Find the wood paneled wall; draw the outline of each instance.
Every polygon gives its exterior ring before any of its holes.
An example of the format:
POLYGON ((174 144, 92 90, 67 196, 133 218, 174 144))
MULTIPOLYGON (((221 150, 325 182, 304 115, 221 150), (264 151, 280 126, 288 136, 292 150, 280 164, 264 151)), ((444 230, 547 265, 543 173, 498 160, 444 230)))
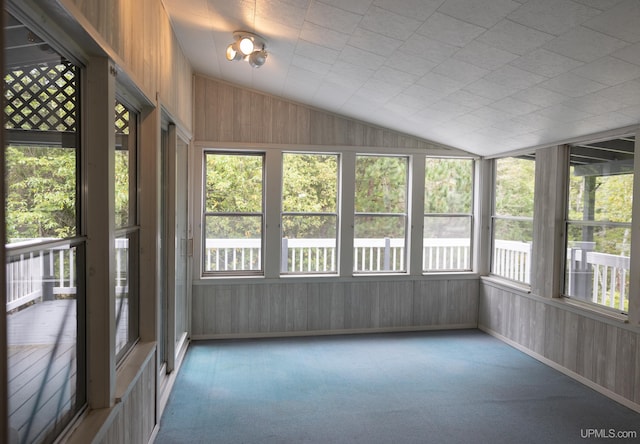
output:
POLYGON ((136 86, 154 103, 158 94, 163 106, 190 132, 192 126, 192 108, 193 76, 192 69, 175 37, 168 17, 160 0, 59 0, 97 42, 132 79, 136 86))
POLYGON ((424 149, 438 153, 458 153, 459 151, 401 133, 368 124, 265 94, 246 89, 200 75, 196 75, 194 82, 195 97, 194 134, 195 141, 209 142, 259 143, 270 144, 371 147, 424 149))
POLYGON ((477 326, 478 295, 478 279, 413 279, 408 277, 404 279, 385 280, 345 281, 332 279, 325 282, 300 282, 282 281, 274 283, 224 283, 214 284, 203 281, 193 287, 192 338, 198 339, 228 337, 253 337, 290 334, 317 334, 443 328, 473 328, 477 326))
POLYGON ((480 284, 479 323, 480 328, 505 340, 515 346, 640 412, 640 336, 636 330, 620 321, 574 309, 560 301, 532 296, 484 280, 480 284))

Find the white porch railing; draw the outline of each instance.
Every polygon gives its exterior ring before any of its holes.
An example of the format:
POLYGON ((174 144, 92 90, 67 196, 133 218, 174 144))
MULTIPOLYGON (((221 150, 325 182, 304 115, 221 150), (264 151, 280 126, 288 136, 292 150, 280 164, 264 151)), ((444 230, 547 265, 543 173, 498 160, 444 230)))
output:
MULTIPOLYGON (((75 248, 66 245, 52 248, 35 249, 30 252, 8 257, 6 268, 6 311, 10 311, 41 299, 46 300, 54 299, 56 295, 63 296, 77 294, 76 257, 75 248)), ((128 289, 128 276, 127 261, 128 239, 119 238, 115 240, 116 258, 116 294, 126 293, 128 289)), ((11 247, 28 245, 32 240, 8 245, 11 247)))
POLYGON ((494 244, 494 248, 492 258, 492 273, 503 277, 527 284, 530 284, 531 264, 531 252, 532 244, 527 242, 504 240, 495 239, 494 244))
POLYGON ((602 253, 580 248, 569 248, 567 252, 568 268, 568 294, 576 297, 591 298, 592 302, 603 305, 623 311, 627 310, 629 286, 630 257, 625 256, 602 253))

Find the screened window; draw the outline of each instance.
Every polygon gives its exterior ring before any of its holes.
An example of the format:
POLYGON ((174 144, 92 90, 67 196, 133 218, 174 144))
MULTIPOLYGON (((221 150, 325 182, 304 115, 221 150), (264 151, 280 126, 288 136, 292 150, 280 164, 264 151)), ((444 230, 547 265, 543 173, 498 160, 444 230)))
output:
POLYGON ((123 103, 116 101, 115 106, 115 122, 116 144, 114 152, 115 160, 115 216, 116 236, 115 243, 116 265, 115 281, 116 321, 116 356, 120 359, 139 337, 138 330, 138 258, 139 254, 138 243, 139 231, 136 200, 137 194, 137 113, 132 109, 123 103))
POLYGON ((254 274, 263 272, 263 235, 264 217, 263 210, 264 156, 260 154, 249 154, 206 152, 205 156, 204 195, 204 232, 203 265, 205 273, 254 274))
POLYGON ((491 273, 506 278, 526 284, 530 283, 533 229, 534 192, 535 178, 535 155, 528 156, 503 158, 495 160, 494 207, 492 221, 492 250, 491 273))
POLYGON ((407 199, 408 195, 408 157, 390 156, 358 155, 356 159, 355 191, 354 244, 354 272, 360 273, 379 272, 406 272, 406 234, 408 219, 407 199))
POLYGON ((631 223, 635 136, 584 145, 578 145, 570 147, 569 195, 567 216, 567 252, 565 276, 565 295, 624 312, 628 311, 631 223))
POLYGON ((281 273, 335 273, 337 269, 338 179, 338 154, 313 154, 283 153, 282 206, 282 238, 281 273))
POLYGON ((473 159, 459 159, 427 158, 425 166, 424 215, 423 254, 423 270, 428 272, 439 271, 462 271, 471 269, 472 198, 473 192, 473 159))
POLYGON ((6 137, 4 175, 7 184, 6 205, 6 304, 8 367, 8 425, 23 442, 52 442, 86 403, 84 259, 85 241, 80 232, 80 180, 81 176, 79 120, 80 112, 80 69, 55 51, 33 31, 11 15, 6 14, 4 87, 5 101, 4 129, 6 137))

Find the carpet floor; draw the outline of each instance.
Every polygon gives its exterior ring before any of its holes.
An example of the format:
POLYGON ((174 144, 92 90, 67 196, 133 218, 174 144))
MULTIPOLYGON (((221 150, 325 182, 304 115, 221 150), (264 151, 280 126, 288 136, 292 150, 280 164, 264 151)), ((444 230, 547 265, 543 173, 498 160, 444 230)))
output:
POLYGON ((190 345, 162 418, 155 444, 198 443, 367 443, 466 443, 470 444, 640 442, 640 414, 621 405, 500 341, 477 330, 246 340, 199 341, 190 345))

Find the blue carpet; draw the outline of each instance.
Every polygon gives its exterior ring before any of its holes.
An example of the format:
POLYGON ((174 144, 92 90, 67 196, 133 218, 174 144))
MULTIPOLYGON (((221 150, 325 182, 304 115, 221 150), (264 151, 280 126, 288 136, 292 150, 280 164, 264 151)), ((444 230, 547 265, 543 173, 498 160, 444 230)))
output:
POLYGON ((473 444, 636 442, 640 439, 598 439, 596 434, 635 431, 640 438, 640 415, 507 345, 477 330, 247 340, 203 341, 191 343, 161 421, 157 444, 180 443, 469 443, 473 444))

